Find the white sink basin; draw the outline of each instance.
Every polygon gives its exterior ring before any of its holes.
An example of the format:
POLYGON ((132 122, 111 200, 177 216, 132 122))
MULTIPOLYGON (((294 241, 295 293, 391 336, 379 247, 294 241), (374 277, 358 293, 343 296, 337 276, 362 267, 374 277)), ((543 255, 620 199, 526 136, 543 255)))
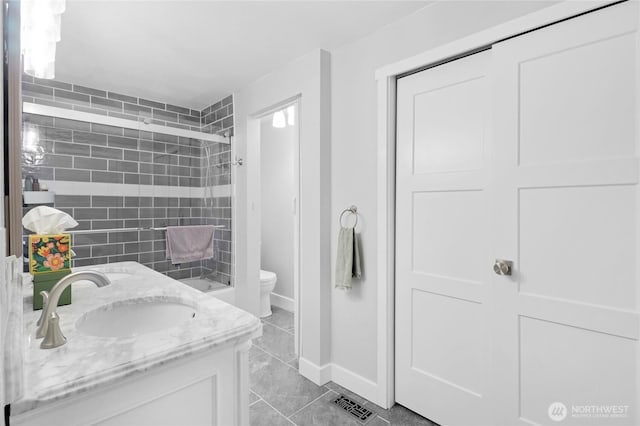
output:
POLYGON ((83 315, 76 323, 77 330, 82 334, 100 337, 131 337, 163 330, 191 321, 197 314, 197 309, 191 306, 177 302, 160 300, 131 299, 100 307, 83 315))

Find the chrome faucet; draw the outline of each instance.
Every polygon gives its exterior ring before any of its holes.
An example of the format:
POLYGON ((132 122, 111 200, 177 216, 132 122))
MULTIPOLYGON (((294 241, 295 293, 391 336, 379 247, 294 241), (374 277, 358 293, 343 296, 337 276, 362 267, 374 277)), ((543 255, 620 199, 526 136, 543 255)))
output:
POLYGON ((85 280, 91 281, 99 287, 103 287, 112 283, 107 276, 100 272, 94 271, 82 271, 70 274, 62 278, 55 284, 49 292, 44 291, 40 292, 43 298, 43 310, 40 318, 37 324, 36 338, 44 338, 40 346, 43 349, 50 349, 66 344, 66 339, 61 330, 59 324, 59 317, 56 310, 62 292, 70 285, 74 282, 85 280))

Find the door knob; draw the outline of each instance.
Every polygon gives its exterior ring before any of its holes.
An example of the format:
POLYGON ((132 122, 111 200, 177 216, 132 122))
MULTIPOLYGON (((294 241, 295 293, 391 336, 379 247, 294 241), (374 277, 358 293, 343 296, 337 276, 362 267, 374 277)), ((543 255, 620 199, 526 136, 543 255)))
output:
POLYGON ((496 259, 495 264, 494 262, 493 268, 494 272, 499 275, 509 276, 512 275, 512 270, 513 262, 508 260, 496 259))

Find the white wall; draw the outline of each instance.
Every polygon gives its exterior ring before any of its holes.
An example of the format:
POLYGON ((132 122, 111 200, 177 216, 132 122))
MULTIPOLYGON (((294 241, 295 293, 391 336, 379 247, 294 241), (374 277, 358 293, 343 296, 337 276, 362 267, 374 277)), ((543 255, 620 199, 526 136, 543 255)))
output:
MULTIPOLYGON (((353 204, 357 205, 360 216, 358 230, 361 234, 364 274, 364 278, 355 284, 352 292, 332 291, 332 316, 331 343, 334 372, 341 371, 339 376, 334 374, 333 379, 355 391, 367 392, 377 380, 377 327, 376 294, 378 283, 375 261, 377 247, 376 222, 376 170, 378 155, 376 148, 377 109, 375 70, 380 67, 553 4, 548 2, 500 1, 493 2, 470 1, 466 2, 437 2, 389 25, 377 32, 355 42, 332 51, 332 202, 331 209, 332 241, 331 248, 335 251, 338 228, 337 218, 341 210, 353 204), (353 389, 358 380, 361 384, 360 389, 353 389)), ((332 254, 332 267, 336 264, 332 254)))
POLYGON ((297 140, 297 126, 287 126, 283 128, 275 128, 272 124, 272 114, 261 120, 260 143, 261 173, 261 268, 276 273, 278 278, 274 293, 291 299, 294 298, 294 225, 293 199, 295 195, 294 157, 297 140))
POLYGON ((234 223, 236 250, 236 301, 238 306, 254 314, 259 314, 260 224, 260 125, 258 117, 277 105, 299 98, 298 120, 300 147, 299 157, 300 165, 300 276, 304 277, 299 293, 301 343, 300 348, 300 369, 316 382, 323 382, 319 372, 330 362, 330 327, 331 323, 330 302, 331 269, 330 226, 330 194, 331 186, 330 166, 330 57, 327 51, 316 50, 294 61, 253 83, 234 94, 235 134, 234 155, 244 159, 244 165, 235 169, 236 206, 234 223))

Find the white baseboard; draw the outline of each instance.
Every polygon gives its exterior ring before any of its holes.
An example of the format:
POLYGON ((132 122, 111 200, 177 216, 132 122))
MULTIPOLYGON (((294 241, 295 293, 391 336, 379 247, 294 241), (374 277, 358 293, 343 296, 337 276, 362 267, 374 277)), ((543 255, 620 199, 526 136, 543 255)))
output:
POLYGON ((341 386, 380 406, 384 407, 387 403, 378 400, 379 394, 378 384, 336 364, 326 364, 323 366, 319 366, 312 362, 302 357, 299 360, 299 373, 316 384, 323 385, 330 381, 332 381, 341 386))
POLYGON ((331 364, 331 380, 337 384, 357 394, 366 399, 384 407, 385 403, 381 403, 378 399, 379 392, 377 383, 374 382, 340 366, 335 364, 331 364))
POLYGON ((290 312, 294 312, 295 308, 295 304, 294 299, 271 292, 271 304, 282 309, 290 312))
POLYGON ((300 356, 299 361, 299 373, 316 384, 321 386, 331 381, 331 364, 326 364, 322 366, 319 366, 312 362, 300 356))

